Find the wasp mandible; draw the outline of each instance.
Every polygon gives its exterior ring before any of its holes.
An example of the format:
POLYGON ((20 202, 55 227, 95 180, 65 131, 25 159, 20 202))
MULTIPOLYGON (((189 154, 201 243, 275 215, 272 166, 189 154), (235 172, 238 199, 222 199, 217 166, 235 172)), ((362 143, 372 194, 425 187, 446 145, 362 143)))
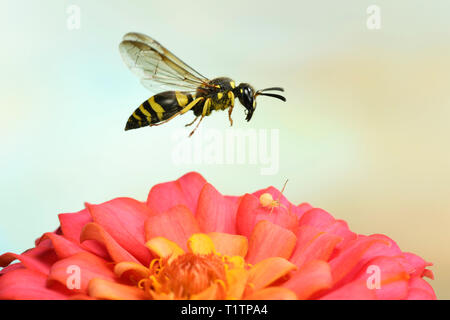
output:
POLYGON ((286 101, 285 97, 267 91, 285 91, 279 87, 272 87, 256 91, 249 83, 241 83, 237 87, 232 79, 225 77, 220 77, 210 80, 199 73, 185 63, 151 37, 138 33, 129 33, 124 36, 119 48, 122 58, 131 71, 138 75, 143 85, 151 90, 157 85, 171 89, 154 95, 140 105, 128 119, 125 130, 135 129, 146 126, 154 126, 166 123, 177 116, 192 110, 195 116, 195 120, 185 126, 192 125, 198 121, 190 136, 194 133, 205 116, 209 116, 213 110, 228 110, 230 125, 234 124, 231 116, 236 96, 246 110, 246 120, 250 121, 256 108, 256 96, 267 96, 286 101))

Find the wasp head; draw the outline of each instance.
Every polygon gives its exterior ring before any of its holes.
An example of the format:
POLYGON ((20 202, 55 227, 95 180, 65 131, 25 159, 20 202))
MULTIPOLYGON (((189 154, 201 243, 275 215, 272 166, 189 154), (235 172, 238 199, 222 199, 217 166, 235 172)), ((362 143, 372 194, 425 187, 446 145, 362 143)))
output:
POLYGON ((246 120, 249 122, 256 108, 256 97, 259 95, 274 97, 283 101, 287 101, 283 96, 276 94, 266 93, 264 92, 272 90, 277 91, 284 91, 284 88, 276 87, 268 88, 256 91, 254 89, 252 86, 246 83, 241 83, 237 88, 237 95, 241 104, 246 108, 246 120))

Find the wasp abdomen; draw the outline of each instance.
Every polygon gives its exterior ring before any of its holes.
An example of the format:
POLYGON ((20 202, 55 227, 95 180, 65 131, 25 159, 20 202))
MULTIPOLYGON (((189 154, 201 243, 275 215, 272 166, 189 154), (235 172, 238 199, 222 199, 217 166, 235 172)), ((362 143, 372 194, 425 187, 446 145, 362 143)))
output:
POLYGON ((126 125, 125 130, 135 129, 153 124, 155 124, 168 119, 175 114, 183 109, 187 105, 195 99, 190 93, 177 91, 166 91, 155 95, 142 103, 129 118, 126 125))

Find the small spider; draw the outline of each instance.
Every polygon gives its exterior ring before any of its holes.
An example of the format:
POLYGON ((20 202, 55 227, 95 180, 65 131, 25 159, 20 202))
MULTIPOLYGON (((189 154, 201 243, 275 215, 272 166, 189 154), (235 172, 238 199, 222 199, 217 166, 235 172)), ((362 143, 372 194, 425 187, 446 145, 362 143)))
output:
POLYGON ((282 204, 281 204, 279 200, 284 191, 285 188, 288 181, 287 179, 281 191, 281 193, 277 200, 274 200, 272 195, 269 193, 265 193, 261 195, 259 199, 260 201, 261 206, 265 208, 271 208, 270 212, 271 214, 273 210, 275 207, 284 206, 282 207, 286 208, 286 206, 282 204))

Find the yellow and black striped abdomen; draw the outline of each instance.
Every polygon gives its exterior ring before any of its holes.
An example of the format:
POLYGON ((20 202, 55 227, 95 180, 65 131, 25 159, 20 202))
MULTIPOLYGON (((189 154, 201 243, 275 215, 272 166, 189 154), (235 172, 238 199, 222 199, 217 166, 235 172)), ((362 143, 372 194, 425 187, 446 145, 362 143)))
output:
POLYGON ((184 108, 188 104, 193 101, 194 97, 190 93, 177 91, 166 91, 155 95, 142 103, 129 118, 126 125, 125 130, 134 129, 158 123, 169 118, 184 108))

